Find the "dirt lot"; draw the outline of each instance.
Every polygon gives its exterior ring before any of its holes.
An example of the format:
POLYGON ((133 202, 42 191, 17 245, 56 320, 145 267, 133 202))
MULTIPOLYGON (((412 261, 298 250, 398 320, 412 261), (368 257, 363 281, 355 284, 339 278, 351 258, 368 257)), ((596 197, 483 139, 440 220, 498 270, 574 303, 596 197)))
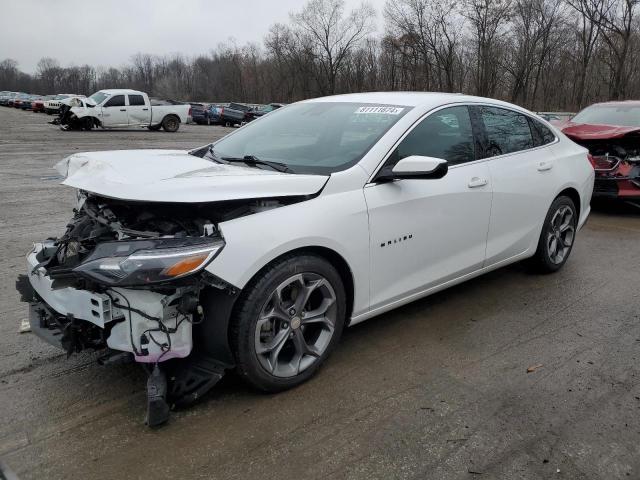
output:
POLYGON ((132 148, 184 148, 201 145, 226 133, 224 128, 188 125, 175 134, 143 131, 101 132, 63 132, 46 123, 51 117, 1 107, 0 112, 0 396, 0 456, 24 479, 205 478, 209 479, 362 478, 425 478, 448 479, 484 478, 640 478, 640 215, 611 211, 595 212, 579 236, 572 257, 563 272, 550 276, 531 275, 517 264, 349 329, 335 354, 315 379, 290 392, 272 396, 255 393, 229 375, 200 405, 174 415, 169 425, 153 432, 143 425, 145 374, 135 366, 99 367, 91 354, 69 358, 29 334, 18 334, 18 325, 27 312, 14 289, 15 277, 24 270, 24 255, 33 242, 61 232, 70 215, 71 190, 60 186, 51 165, 75 151, 132 148), (530 374, 526 368, 542 365, 530 374))

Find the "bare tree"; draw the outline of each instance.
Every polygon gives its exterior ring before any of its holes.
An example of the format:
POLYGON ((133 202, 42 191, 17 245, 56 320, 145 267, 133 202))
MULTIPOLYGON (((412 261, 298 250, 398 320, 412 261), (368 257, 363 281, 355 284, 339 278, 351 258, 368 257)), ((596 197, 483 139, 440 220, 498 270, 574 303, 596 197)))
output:
POLYGON ((506 26, 511 14, 511 0, 464 0, 464 13, 471 25, 471 42, 474 48, 475 57, 474 62, 474 90, 477 95, 486 96, 492 96, 496 91, 500 61, 500 56, 502 52, 501 37, 506 31, 506 26))
POLYGON ((301 39, 302 43, 310 46, 313 54, 320 66, 320 75, 317 79, 322 93, 327 94, 336 93, 336 80, 349 53, 368 35, 374 31, 373 20, 375 16, 375 12, 369 4, 365 3, 345 16, 344 11, 344 0, 310 0, 299 13, 292 14, 291 18, 296 28, 295 32, 301 39))

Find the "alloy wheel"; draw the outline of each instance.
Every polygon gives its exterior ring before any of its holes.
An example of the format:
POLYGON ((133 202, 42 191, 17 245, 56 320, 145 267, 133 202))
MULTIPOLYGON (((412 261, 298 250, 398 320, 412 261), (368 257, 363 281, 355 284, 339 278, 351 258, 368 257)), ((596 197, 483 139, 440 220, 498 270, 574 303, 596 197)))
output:
POLYGON ((271 294, 261 310, 256 324, 254 346, 257 357, 262 367, 270 374, 277 377, 294 377, 318 361, 329 345, 334 334, 337 311, 336 293, 330 283, 320 275, 312 273, 303 273, 291 276, 280 284, 271 294))
POLYGON ((568 205, 561 205, 552 216, 546 242, 547 250, 551 262, 557 265, 563 262, 571 248, 575 237, 575 220, 573 211, 568 205))

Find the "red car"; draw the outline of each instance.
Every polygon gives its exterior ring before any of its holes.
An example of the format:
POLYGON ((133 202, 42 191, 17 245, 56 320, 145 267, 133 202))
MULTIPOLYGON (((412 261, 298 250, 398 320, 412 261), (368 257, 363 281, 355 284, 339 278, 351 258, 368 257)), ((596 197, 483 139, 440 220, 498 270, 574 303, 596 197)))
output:
POLYGON ((571 139, 589 150, 596 174, 593 196, 625 200, 640 205, 640 101, 617 101, 594 104, 581 111, 562 127, 562 132, 571 139))
POLYGON ((32 101, 31 110, 34 112, 44 112, 44 101, 48 99, 47 97, 42 97, 44 98, 35 99, 32 101))

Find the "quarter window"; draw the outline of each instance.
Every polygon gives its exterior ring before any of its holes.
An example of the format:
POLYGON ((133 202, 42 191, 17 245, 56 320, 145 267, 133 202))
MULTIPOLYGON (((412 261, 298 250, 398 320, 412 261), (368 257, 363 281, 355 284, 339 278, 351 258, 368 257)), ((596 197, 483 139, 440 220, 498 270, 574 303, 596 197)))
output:
POLYGON ((444 108, 430 115, 419 123, 402 141, 390 157, 387 165, 393 165, 403 158, 413 155, 428 156, 447 160, 450 165, 458 164, 475 160, 474 144, 473 135, 468 108, 464 106, 444 108))
POLYGON ((120 107, 125 106, 125 104, 124 95, 117 95, 112 97, 105 103, 104 107, 120 107))
POLYGON ((129 100, 129 105, 132 106, 144 106, 145 104, 144 99, 142 95, 130 95, 128 96, 129 100))
POLYGON ((546 145, 554 142, 556 137, 550 129, 540 122, 529 117, 530 128, 533 135, 534 145, 539 146, 546 145))
POLYGON ((532 135, 527 116, 507 109, 492 107, 481 107, 481 115, 485 128, 487 139, 485 147, 484 157, 490 157, 517 152, 528 149, 533 148, 534 144, 532 135))

